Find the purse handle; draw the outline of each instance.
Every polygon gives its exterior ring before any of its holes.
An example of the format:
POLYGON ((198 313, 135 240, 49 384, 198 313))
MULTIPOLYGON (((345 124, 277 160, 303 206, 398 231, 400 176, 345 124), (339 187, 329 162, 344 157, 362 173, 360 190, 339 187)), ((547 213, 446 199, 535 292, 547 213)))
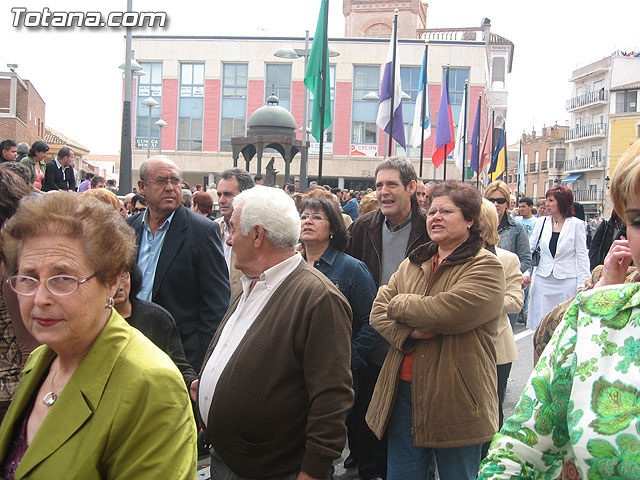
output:
POLYGON ((543 233, 545 222, 546 224, 546 215, 543 221, 543 224, 540 231, 539 236, 537 240, 536 247, 534 250, 534 251, 538 249, 538 248, 542 233, 543 233))

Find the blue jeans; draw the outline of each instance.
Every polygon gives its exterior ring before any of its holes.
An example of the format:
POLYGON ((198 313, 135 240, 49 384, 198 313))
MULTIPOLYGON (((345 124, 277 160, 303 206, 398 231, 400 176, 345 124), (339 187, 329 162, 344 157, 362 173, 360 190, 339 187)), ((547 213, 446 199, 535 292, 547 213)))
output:
POLYGON ((388 461, 387 480, 426 480, 430 464, 434 453, 441 480, 475 480, 479 469, 481 450, 481 444, 454 448, 437 448, 415 447, 413 443, 412 432, 412 415, 411 382, 400 381, 396 399, 389 423, 388 430, 388 461))

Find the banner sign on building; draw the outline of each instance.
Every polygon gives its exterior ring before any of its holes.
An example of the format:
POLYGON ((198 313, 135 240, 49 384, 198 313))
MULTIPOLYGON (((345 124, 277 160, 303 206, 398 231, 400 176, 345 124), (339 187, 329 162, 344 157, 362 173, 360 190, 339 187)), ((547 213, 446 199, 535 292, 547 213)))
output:
POLYGON ((350 152, 351 156, 360 156, 373 157, 377 157, 378 153, 378 146, 369 144, 351 144, 350 148, 350 152))
MULTIPOLYGON (((147 148, 148 140, 146 137, 142 138, 138 137, 136 137, 135 142, 135 148, 138 149, 145 149, 147 148)), ((159 139, 155 138, 157 139, 152 138, 151 141, 151 150, 158 150, 159 148, 159 139)))
MULTIPOLYGON (((310 142, 309 149, 309 154, 313 154, 315 155, 319 154, 320 148, 320 144, 317 142, 310 142)), ((333 155, 333 143, 332 143, 327 142, 323 143, 323 154, 326 155, 333 155)))

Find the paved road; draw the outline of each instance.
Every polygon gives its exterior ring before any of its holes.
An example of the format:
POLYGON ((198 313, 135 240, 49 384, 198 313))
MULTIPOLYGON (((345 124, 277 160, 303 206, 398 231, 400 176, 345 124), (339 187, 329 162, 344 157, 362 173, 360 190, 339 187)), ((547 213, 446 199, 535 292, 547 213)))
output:
MULTIPOLYGON (((518 360, 513 364, 508 383, 505 401, 503 406, 505 418, 512 415, 516 404, 533 368, 533 332, 518 324, 514 331, 518 356, 518 360)), ((334 477, 337 480, 356 480, 361 478, 357 473, 357 469, 353 469, 345 470, 343 466, 344 459, 348 456, 349 451, 346 447, 342 456, 334 463, 336 471, 334 477)), ((198 473, 198 480, 205 480, 210 478, 208 469, 209 459, 199 462, 200 469, 198 473)))

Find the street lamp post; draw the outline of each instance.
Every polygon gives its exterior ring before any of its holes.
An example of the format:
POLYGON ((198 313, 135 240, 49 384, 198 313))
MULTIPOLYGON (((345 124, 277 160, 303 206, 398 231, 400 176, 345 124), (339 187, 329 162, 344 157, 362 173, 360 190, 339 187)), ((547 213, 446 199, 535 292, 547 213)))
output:
POLYGON ((162 133, 162 130, 168 126, 167 122, 166 122, 162 119, 157 120, 154 124, 159 127, 160 131, 159 138, 159 148, 158 153, 161 154, 162 133))
POLYGON ((151 157, 150 156, 151 144, 151 126, 152 108, 156 108, 160 105, 156 100, 151 97, 149 97, 140 103, 144 106, 148 107, 148 123, 147 146, 147 158, 151 157))
MULTIPOLYGON (((300 187, 301 191, 305 191, 308 186, 308 149, 307 145, 308 137, 308 92, 305 85, 303 95, 303 116, 302 137, 302 145, 300 169, 300 187)), ((309 41, 309 31, 305 30, 305 49, 297 49, 290 46, 285 46, 274 53, 274 57, 290 59, 304 58, 304 70, 306 74, 308 59, 310 54, 309 41)), ((340 55, 337 51, 330 47, 328 53, 330 57, 336 57, 340 55)))

